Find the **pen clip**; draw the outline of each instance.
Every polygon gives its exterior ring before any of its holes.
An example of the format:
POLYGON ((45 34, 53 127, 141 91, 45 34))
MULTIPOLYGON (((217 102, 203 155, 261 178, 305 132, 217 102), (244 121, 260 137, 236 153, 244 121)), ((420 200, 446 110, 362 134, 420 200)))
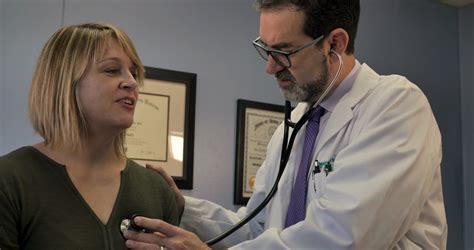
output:
POLYGON ((329 161, 321 162, 317 160, 315 161, 313 171, 312 170, 313 175, 323 172, 328 176, 329 172, 333 172, 333 168, 332 164, 334 161, 334 157, 332 157, 329 161))
POLYGON ((320 173, 321 169, 320 171, 320 164, 318 160, 315 160, 314 165, 312 172, 313 176, 314 175, 318 173, 320 173))

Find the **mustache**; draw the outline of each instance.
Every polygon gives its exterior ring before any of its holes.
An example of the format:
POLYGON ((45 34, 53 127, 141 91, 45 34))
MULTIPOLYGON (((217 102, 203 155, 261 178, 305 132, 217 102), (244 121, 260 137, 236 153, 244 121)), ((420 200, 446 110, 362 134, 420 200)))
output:
POLYGON ((282 70, 276 73, 275 76, 277 80, 286 81, 293 81, 293 77, 290 72, 286 69, 282 70))

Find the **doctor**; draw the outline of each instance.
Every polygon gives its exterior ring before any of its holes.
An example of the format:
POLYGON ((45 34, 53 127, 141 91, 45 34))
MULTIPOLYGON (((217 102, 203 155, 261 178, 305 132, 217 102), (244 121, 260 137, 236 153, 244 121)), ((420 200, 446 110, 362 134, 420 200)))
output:
MULTIPOLYGON (((260 36, 253 44, 266 61, 266 72, 274 76, 286 99, 299 102, 291 116, 295 123, 322 94, 332 80, 336 78, 334 85, 321 103, 316 120, 319 133, 305 125, 298 134, 287 166, 280 181, 277 193, 264 210, 245 226, 213 247, 239 249, 446 249, 447 230, 440 173, 441 151, 441 136, 428 101, 419 88, 404 77, 398 75, 380 76, 366 64, 361 64, 355 59, 354 46, 360 9, 358 0, 309 0, 305 1, 287 0, 258 0, 257 5, 260 12, 260 36), (339 78, 335 73, 343 65, 339 78), (304 141, 315 141, 313 146, 304 141)), ((200 240, 207 240, 222 232, 259 205, 271 188, 277 175, 282 144, 283 127, 279 126, 269 144, 266 160, 258 171, 253 193, 247 206, 235 213, 209 201, 182 196, 168 175, 159 166, 150 166, 165 176, 177 193, 178 206, 183 212, 181 228, 170 225, 160 220, 139 217, 134 220, 137 224, 158 232, 153 234, 126 232, 127 246, 136 249, 150 249, 161 246, 171 249, 204 249, 208 247, 200 240)))

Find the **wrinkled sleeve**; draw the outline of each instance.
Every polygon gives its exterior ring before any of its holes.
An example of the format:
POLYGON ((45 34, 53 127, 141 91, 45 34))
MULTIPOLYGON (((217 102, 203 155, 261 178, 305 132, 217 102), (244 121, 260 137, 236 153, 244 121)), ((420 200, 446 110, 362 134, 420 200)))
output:
MULTIPOLYGON (((267 149, 267 158, 257 172, 253 192, 246 206, 241 208, 236 212, 226 209, 219 205, 209 201, 190 197, 185 197, 185 208, 181 222, 182 227, 197 234, 202 240, 206 241, 215 237, 231 227, 254 210, 264 200, 270 189, 277 175, 279 155, 272 155, 280 151, 281 146, 279 142, 283 130, 283 126, 279 126, 269 143, 267 148, 273 148, 271 151, 267 149), (275 158, 277 161, 270 161, 275 158)), ((228 248, 241 242, 255 238, 263 232, 265 224, 265 217, 266 209, 263 209, 257 216, 248 223, 225 239, 213 246, 216 249, 228 248)))

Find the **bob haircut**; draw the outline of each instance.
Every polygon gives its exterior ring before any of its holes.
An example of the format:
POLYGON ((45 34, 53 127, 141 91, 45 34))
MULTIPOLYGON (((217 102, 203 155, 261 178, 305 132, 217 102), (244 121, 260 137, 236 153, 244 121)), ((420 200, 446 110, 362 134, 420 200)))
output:
MULTIPOLYGON (((45 144, 54 149, 61 147, 74 151, 79 150, 87 134, 88 125, 78 100, 77 91, 78 84, 86 71, 87 67, 103 56, 111 46, 112 42, 116 42, 121 46, 136 68, 136 80, 139 86, 143 86, 144 68, 132 42, 126 33, 111 24, 101 23, 87 23, 83 24, 64 26, 54 33, 47 42, 42 50, 35 69, 29 95, 29 118, 35 131, 45 140, 45 144)), ((114 150, 119 157, 126 156, 124 147, 125 135, 125 129, 114 140, 114 150)))

